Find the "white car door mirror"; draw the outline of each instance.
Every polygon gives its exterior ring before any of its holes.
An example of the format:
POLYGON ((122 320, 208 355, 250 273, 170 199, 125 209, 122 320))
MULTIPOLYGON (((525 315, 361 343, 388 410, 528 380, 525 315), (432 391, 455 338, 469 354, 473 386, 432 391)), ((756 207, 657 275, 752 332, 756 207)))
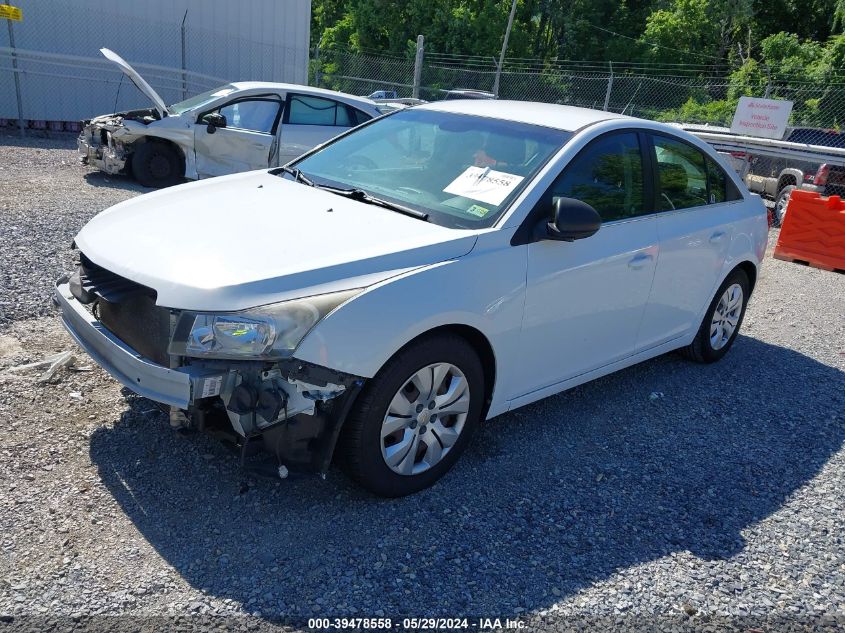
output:
POLYGON ((577 199, 564 197, 554 197, 552 206, 551 221, 544 222, 538 227, 542 232, 539 238, 544 239, 564 241, 572 241, 589 237, 595 234, 601 228, 602 220, 598 212, 590 205, 577 199))

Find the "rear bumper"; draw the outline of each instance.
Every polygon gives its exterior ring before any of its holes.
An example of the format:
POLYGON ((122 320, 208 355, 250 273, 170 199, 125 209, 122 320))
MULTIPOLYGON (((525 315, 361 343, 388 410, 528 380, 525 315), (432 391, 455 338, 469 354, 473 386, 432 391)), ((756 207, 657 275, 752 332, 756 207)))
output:
POLYGON ((55 299, 62 312, 63 325, 80 346, 91 356, 94 361, 125 386, 137 394, 155 401, 185 409, 193 402, 195 393, 199 397, 218 394, 224 373, 185 367, 173 369, 156 364, 145 358, 107 330, 72 294, 65 277, 56 282, 55 299))

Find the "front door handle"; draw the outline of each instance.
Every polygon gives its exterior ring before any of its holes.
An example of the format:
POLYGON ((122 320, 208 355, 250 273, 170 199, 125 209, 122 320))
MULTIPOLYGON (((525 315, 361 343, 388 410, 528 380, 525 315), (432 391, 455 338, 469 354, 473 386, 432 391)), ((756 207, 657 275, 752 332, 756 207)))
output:
POLYGON ((639 269, 645 266, 647 262, 648 262, 654 258, 650 253, 643 253, 641 252, 636 255, 628 262, 628 266, 633 269, 639 269))
POLYGON ((711 235, 709 239, 710 243, 715 244, 721 241, 725 237, 726 233, 723 231, 716 231, 711 235))

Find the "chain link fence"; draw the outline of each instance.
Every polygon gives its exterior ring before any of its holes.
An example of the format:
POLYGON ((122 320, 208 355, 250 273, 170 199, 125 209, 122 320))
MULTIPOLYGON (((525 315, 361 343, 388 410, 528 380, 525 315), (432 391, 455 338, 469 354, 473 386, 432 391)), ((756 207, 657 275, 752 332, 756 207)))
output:
MULTIPOLYGON (((825 148, 845 148, 845 136, 839 129, 845 114, 845 78, 830 77, 822 83, 799 78, 789 81, 759 81, 744 85, 723 69, 700 67, 693 72, 684 65, 647 66, 588 62, 546 63, 536 60, 508 59, 500 75, 498 98, 539 101, 599 109, 684 126, 695 132, 728 133, 740 96, 780 99, 794 102, 785 137, 768 148, 742 146, 723 151, 724 158, 745 180, 751 190, 760 194, 777 211, 783 209, 789 193, 795 187, 810 188, 826 195, 845 195, 845 161, 834 151, 824 152, 825 148), (814 153, 795 151, 806 145, 817 146, 814 153)), ((466 89, 493 92, 497 69, 497 60, 430 53, 424 54, 419 84, 414 86, 414 51, 405 56, 397 55, 362 54, 339 48, 320 51, 312 63, 311 81, 322 86, 365 96, 377 90, 394 90, 399 97, 409 97, 416 92, 422 100, 442 100, 450 90, 466 89)))
MULTIPOLYGON (((586 62, 546 63, 536 60, 508 60, 502 69, 498 97, 504 99, 530 100, 601 109, 654 120, 730 127, 739 96, 764 97, 789 100, 794 102, 790 126, 838 130, 845 115, 845 78, 815 82, 799 80, 763 83, 753 89, 742 86, 728 74, 691 72, 681 65, 677 67, 586 62)), ((414 89, 414 57, 410 51, 407 56, 367 54, 337 48, 320 50, 312 62, 311 82, 325 87, 363 95, 382 89, 395 90, 400 97, 410 97, 414 89)), ((425 53, 420 76, 419 97, 428 100, 443 99, 449 90, 466 89, 492 92, 497 69, 496 60, 473 57, 460 58, 436 53, 425 53)))
MULTIPOLYGON (((587 62, 546 63, 535 60, 509 60, 502 69, 498 98, 556 103, 601 109, 649 119, 730 127, 737 101, 742 96, 790 100, 794 104, 790 124, 796 127, 812 127, 838 130, 845 117, 845 78, 834 77, 823 83, 804 81, 770 81, 753 90, 743 89, 727 74, 701 74, 671 67, 587 62)), ((355 53, 344 49, 320 50, 312 61, 311 82, 327 88, 361 94, 383 89, 395 90, 400 97, 410 97, 414 88, 414 59, 411 53, 406 56, 355 53)), ((492 91, 496 75, 496 59, 460 58, 427 52, 424 57, 419 88, 420 98, 432 101, 445 98, 447 91, 461 89, 492 91)))

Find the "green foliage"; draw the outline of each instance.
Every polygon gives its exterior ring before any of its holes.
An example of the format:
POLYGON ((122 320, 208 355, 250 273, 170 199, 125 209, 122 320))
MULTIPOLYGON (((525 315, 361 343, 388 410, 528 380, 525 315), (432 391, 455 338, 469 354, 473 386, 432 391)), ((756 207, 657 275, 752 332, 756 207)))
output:
POLYGON ((665 111, 655 114, 658 121, 681 121, 689 123, 695 123, 721 125, 731 121, 737 103, 736 99, 717 100, 705 102, 700 102, 691 96, 680 108, 665 111))
MULTIPOLYGON (((677 89, 665 89, 659 101, 643 100, 649 90, 657 94, 657 88, 642 85, 635 72, 615 65, 614 102, 628 111, 655 118, 729 124, 737 100, 744 95, 792 99, 794 121, 835 126, 841 118, 831 84, 845 84, 845 0, 607 0, 519 0, 507 53, 509 58, 543 59, 548 65, 557 60, 609 61, 661 66, 638 75, 681 74, 677 89), (687 77, 690 88, 681 86, 687 77)), ((393 64, 413 63, 417 34, 424 34, 427 52, 477 56, 490 60, 489 71, 500 50, 512 0, 312 0, 312 45, 321 42, 320 64, 312 64, 311 75, 335 76, 333 87, 351 89, 355 86, 340 76, 364 71, 347 67, 350 51, 363 54, 382 53, 394 56, 393 64)), ((578 82, 551 69, 535 76, 504 74, 499 94, 516 98, 535 98, 602 107, 605 87, 600 83, 578 82)), ((431 89, 462 87, 490 88, 493 78, 473 67, 435 68, 427 65, 422 84, 431 89)), ((367 58, 368 77, 408 83, 407 70, 396 70, 374 58, 367 58)), ((436 89, 425 96, 437 97, 436 89)))

